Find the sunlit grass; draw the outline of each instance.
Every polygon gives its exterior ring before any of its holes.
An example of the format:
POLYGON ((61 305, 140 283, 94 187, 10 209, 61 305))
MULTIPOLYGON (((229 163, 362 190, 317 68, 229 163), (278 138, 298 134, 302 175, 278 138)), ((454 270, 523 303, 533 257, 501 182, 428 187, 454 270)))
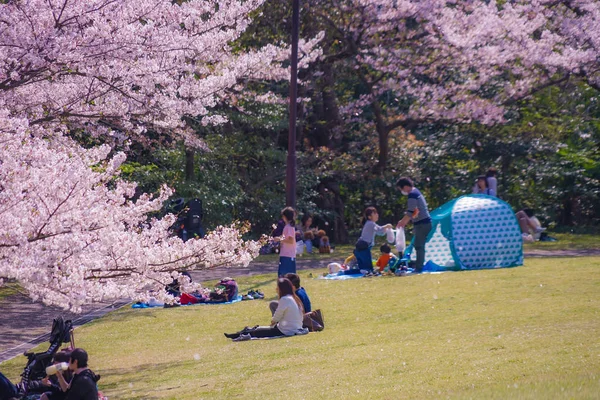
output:
POLYGON ((11 282, 6 282, 1 286, 0 287, 0 301, 9 296, 11 296, 20 293, 21 289, 21 288, 16 282, 10 281, 11 282))
MULTIPOLYGON (((274 297, 274 276, 257 276, 240 279, 241 291, 260 287, 268 299, 224 305, 141 310, 121 309, 76 330, 76 344, 89 350, 92 368, 101 374, 100 388, 112 399, 217 399, 224 398, 263 399, 434 398, 596 398, 600 390, 600 258, 527 259, 525 267, 404 277, 363 278, 346 281, 310 280, 308 270, 300 273, 314 305, 325 312, 326 331, 293 338, 235 343, 224 338, 223 333, 269 321, 268 300, 274 297)), ((17 378, 24 365, 24 357, 20 357, 0 365, 0 370, 13 379, 17 378)))
POLYGON ((558 233, 549 232, 548 235, 558 240, 555 242, 541 242, 527 243, 523 246, 525 251, 534 249, 547 250, 573 250, 596 249, 600 249, 600 235, 582 234, 558 233))

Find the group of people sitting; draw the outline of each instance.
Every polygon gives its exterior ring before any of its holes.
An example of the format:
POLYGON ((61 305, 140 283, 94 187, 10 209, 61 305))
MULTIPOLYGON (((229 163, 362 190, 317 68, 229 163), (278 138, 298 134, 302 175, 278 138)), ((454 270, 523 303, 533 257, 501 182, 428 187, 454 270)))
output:
MULTIPOLYGON (((517 212, 516 215, 519 225, 521 229, 524 242, 532 242, 540 240, 544 237, 543 233, 546 229, 542 227, 540 221, 536 218, 532 209, 527 208, 517 212)), ((477 179, 473 189, 473 194, 484 194, 496 197, 498 196, 497 171, 495 168, 489 168, 485 175, 481 175, 477 179)))
POLYGON ((229 334, 225 333, 225 337, 238 341, 242 341, 249 340, 253 338, 263 338, 287 336, 291 336, 308 333, 308 327, 304 323, 307 316, 312 310, 310 300, 305 290, 300 284, 300 277, 294 273, 289 273, 278 278, 276 289, 278 300, 270 302, 269 307, 272 316, 270 326, 264 326, 257 325, 253 327, 247 327, 237 332, 229 334))
POLYGON ((489 168, 485 175, 478 176, 472 191, 474 195, 475 194, 484 194, 496 197, 498 192, 497 191, 497 180, 496 176, 498 171, 493 167, 489 168))
POLYGON ((305 249, 308 254, 312 253, 314 248, 317 248, 319 253, 330 253, 332 247, 329 238, 324 230, 312 227, 313 217, 307 213, 301 219, 301 224, 296 227, 296 244, 297 248, 296 251, 297 255, 302 254, 305 249))
POLYGON ((43 400, 98 400, 103 398, 97 387, 97 381, 101 378, 88 368, 88 354, 84 349, 77 348, 60 351, 54 354, 51 365, 46 370, 47 376, 41 380, 14 384, 0 372, 0 400, 15 400, 26 396, 43 400))
MULTIPOLYGON (((300 255, 305 252, 311 254, 316 251, 319 253, 330 253, 333 247, 325 230, 312 227, 313 217, 309 213, 303 215, 299 224, 294 224, 293 226, 295 233, 295 255, 300 255)), ((261 254, 280 253, 280 242, 273 240, 270 241, 261 248, 261 254)), ((286 225, 283 219, 280 219, 275 229, 271 232, 271 236, 275 238, 283 235, 283 231, 286 225)))

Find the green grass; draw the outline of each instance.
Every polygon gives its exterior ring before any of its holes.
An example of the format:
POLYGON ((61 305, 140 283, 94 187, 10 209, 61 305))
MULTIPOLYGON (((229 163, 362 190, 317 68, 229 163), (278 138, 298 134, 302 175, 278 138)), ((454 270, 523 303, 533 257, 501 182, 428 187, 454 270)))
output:
MULTIPOLYGON (((76 344, 89 350, 92 368, 101 374, 100 387, 111 399, 294 399, 307 398, 330 399, 411 399, 434 398, 552 399, 597 398, 600 389, 600 258, 528 259, 524 267, 404 277, 385 277, 344 281, 310 280, 308 270, 300 273, 314 306, 324 310, 326 329, 322 332, 292 338, 234 343, 224 338, 222 333, 269 321, 268 301, 258 300, 227 305, 138 310, 123 308, 76 330, 76 344)), ((270 275, 240 279, 241 290, 260 287, 268 297, 274 298, 274 277, 270 275)), ((20 357, 0 365, 0 370, 15 380, 24 366, 24 358, 20 357)))
POLYGON ((573 250, 596 249, 600 249, 600 235, 583 234, 557 233, 549 232, 548 235, 557 239, 557 242, 542 242, 526 243, 524 246, 524 251, 537 249, 544 250, 573 250))
POLYGON ((5 298, 19 293, 21 289, 21 288, 16 282, 10 281, 0 286, 0 302, 5 298))

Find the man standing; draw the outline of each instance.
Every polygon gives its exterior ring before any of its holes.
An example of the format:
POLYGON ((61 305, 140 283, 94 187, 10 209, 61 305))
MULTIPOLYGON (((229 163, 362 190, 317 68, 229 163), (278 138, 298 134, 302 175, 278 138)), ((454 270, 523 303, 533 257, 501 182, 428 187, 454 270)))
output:
POLYGON ((412 221, 414 228, 414 248, 416 252, 417 259, 416 260, 415 271, 421 273, 425 259, 425 243, 428 235, 432 227, 430 215, 428 209, 426 200, 418 189, 414 187, 414 183, 410 178, 402 177, 397 181, 396 186, 400 189, 402 194, 408 196, 407 210, 404 217, 398 222, 397 227, 405 227, 408 223, 412 221))

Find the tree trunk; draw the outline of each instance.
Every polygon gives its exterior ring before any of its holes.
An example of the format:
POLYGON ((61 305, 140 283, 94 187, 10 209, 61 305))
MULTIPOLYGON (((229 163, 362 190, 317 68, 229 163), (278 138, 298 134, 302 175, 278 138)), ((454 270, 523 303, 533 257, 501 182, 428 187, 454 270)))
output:
POLYGON ((348 231, 344 219, 344 203, 340 195, 339 185, 335 182, 331 180, 321 181, 318 188, 319 196, 317 202, 317 206, 324 210, 331 211, 333 216, 331 220, 327 221, 329 224, 325 230, 330 237, 331 241, 335 243, 342 244, 348 243, 348 231))
POLYGON ((330 148, 337 148, 340 146, 343 137, 341 129, 342 124, 339 112, 339 108, 335 91, 335 79, 332 65, 327 63, 322 66, 323 71, 323 75, 322 79, 323 83, 322 92, 322 97, 324 112, 326 133, 328 134, 330 148))
POLYGON ((373 109, 376 120, 376 129, 378 134, 379 142, 379 153, 378 162, 373 169, 374 173, 379 174, 386 170, 388 160, 389 146, 389 129, 385 121, 385 117, 379 103, 375 100, 372 104, 373 109))

